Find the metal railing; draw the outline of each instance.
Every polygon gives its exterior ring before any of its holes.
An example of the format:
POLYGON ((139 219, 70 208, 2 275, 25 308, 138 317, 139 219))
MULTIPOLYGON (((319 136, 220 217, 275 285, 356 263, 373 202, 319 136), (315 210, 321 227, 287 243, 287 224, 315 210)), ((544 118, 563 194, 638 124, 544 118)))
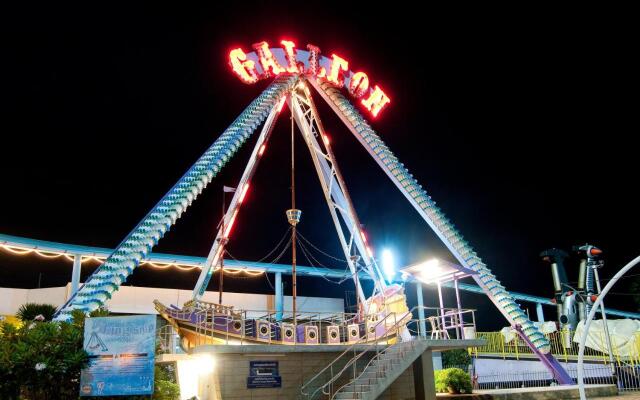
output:
POLYGON ((168 324, 160 327, 156 330, 156 345, 158 348, 157 350, 158 354, 171 354, 184 353, 180 345, 180 338, 175 330, 172 325, 168 324))
POLYGON ((475 310, 468 309, 425 307, 415 306, 410 311, 400 314, 390 313, 368 329, 362 337, 352 344, 330 363, 305 383, 301 389, 301 394, 304 398, 313 399, 320 393, 331 397, 344 386, 357 380, 374 361, 379 359, 391 345, 401 342, 412 344, 414 338, 439 339, 465 339, 465 328, 470 328, 469 332, 475 332, 475 310), (347 370, 350 370, 352 379, 336 388, 336 384, 347 370), (328 375, 327 381, 309 393, 308 389, 313 388, 313 383, 324 375, 328 375), (368 352, 376 352, 366 363, 358 365, 358 361, 368 352), (409 341, 403 341, 401 331, 405 329, 414 334, 409 341), (347 355, 353 355, 340 369, 339 364, 345 359, 347 355), (385 327, 380 337, 378 335, 378 328, 383 322, 385 327), (424 318, 411 318, 420 311, 424 314, 424 318), (453 321, 448 320, 452 313, 457 314, 453 321), (439 334, 435 338, 434 330, 439 334), (463 316, 468 317, 464 323, 463 316), (392 324, 386 322, 393 320, 392 324))
MULTIPOLYGON (((535 355, 522 339, 517 335, 507 343, 504 336, 501 332, 477 332, 476 336, 486 341, 485 345, 472 349, 472 353, 476 356, 486 356, 506 358, 524 359, 535 357, 535 355)), ((578 344, 572 340, 574 332, 566 330, 545 334, 551 344, 551 352, 558 360, 567 362, 578 360, 578 344)), ((632 366, 640 366, 640 333, 636 333, 630 343, 625 346, 626 351, 624 355, 620 351, 622 343, 615 336, 611 337, 613 350, 614 362, 619 365, 628 364, 632 366)), ((605 364, 609 363, 609 354, 589 347, 585 347, 585 360, 601 362, 605 364)), ((605 334, 590 333, 590 339, 596 343, 596 348, 607 349, 605 334)))
MULTIPOLYGON (((478 373, 474 373, 470 371, 473 383, 473 388, 478 390, 507 389, 533 387, 548 387, 557 386, 558 383, 549 371, 497 371, 478 373)), ((585 364, 584 367, 585 384, 612 384, 616 385, 619 391, 636 391, 640 390, 640 367, 624 366, 617 366, 615 372, 614 376, 610 367, 600 364, 585 364)), ((577 383, 577 365, 573 364, 568 364, 565 368, 572 379, 577 383)))
POLYGON ((475 309, 440 308, 415 306, 412 310, 416 313, 422 312, 425 318, 414 318, 406 325, 410 332, 416 336, 435 339, 476 339, 475 309))
POLYGON ((334 391, 335 385, 338 379, 342 377, 343 373, 351 368, 354 382, 370 362, 381 354, 380 347, 384 346, 385 351, 390 344, 388 339, 381 342, 378 339, 378 328, 382 323, 385 328, 384 338, 389 339, 389 331, 395 332, 395 339, 400 338, 400 327, 407 323, 406 319, 411 316, 411 312, 403 313, 399 320, 396 313, 390 313, 385 316, 373 326, 359 339, 353 343, 331 362, 303 385, 301 388, 301 394, 308 399, 313 399, 320 393, 331 397, 337 391, 334 391), (362 369, 358 374, 357 362, 363 355, 372 350, 372 346, 375 350, 376 354, 362 369), (311 393, 306 393, 312 384, 327 373, 329 374, 329 379, 324 383, 319 386, 311 393), (341 369, 337 364, 351 354, 353 355, 350 359, 346 360, 344 365, 341 369), (365 342, 370 342, 373 341, 374 345, 362 346, 365 342), (393 321, 392 326, 388 327, 387 320, 393 321), (337 371, 334 373, 334 366, 337 371))

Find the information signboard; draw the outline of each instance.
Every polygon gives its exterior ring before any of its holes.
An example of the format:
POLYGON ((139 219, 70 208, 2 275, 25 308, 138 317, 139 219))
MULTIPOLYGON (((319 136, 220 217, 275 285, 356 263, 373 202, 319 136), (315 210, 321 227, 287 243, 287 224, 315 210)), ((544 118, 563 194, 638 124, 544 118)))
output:
POLYGON ((278 361, 250 361, 249 376, 247 380, 247 388, 251 389, 256 388, 280 388, 282 385, 282 381, 278 369, 278 361))
POLYGON ((146 395, 154 392, 154 372, 156 315, 144 315, 142 316, 106 317, 87 318, 85 323, 84 340, 84 347, 89 355, 89 364, 81 373, 80 396, 146 395))

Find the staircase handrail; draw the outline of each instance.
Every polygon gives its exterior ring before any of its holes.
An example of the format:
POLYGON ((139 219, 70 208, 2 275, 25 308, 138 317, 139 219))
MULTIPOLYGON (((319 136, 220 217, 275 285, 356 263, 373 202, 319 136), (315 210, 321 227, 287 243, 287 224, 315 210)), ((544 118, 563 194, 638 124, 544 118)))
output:
MULTIPOLYGON (((313 398, 321 389, 324 394, 330 394, 325 392, 325 388, 339 378, 346 369, 347 369, 363 355, 367 351, 364 350, 358 355, 349 360, 343 368, 339 372, 334 375, 333 372, 331 378, 321 386, 316 389, 313 393, 309 394, 305 392, 306 388, 326 371, 333 368, 333 365, 346 354, 353 351, 355 354, 355 347, 364 342, 368 341, 368 332, 365 332, 365 335, 353 343, 330 363, 304 384, 301 388, 301 394, 309 398, 313 398)), ((411 315, 416 308, 416 306, 402 315, 402 318, 396 319, 394 323, 385 333, 394 329, 396 329, 396 340, 399 340, 400 336, 398 333, 398 325, 406 322, 405 320, 407 316, 411 315)), ((393 315, 395 319, 398 314, 394 312, 388 314, 374 325, 373 328, 374 332, 379 325, 384 322, 393 315)), ((375 344, 377 349, 378 343, 375 344)))

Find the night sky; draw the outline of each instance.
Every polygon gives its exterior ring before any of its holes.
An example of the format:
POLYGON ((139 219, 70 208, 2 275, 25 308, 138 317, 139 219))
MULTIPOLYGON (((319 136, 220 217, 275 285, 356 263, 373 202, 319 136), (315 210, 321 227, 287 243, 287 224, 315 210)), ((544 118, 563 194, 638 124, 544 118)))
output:
MULTIPOLYGON (((347 59, 354 70, 363 70, 390 95, 391 105, 370 123, 425 188, 509 290, 552 297, 551 273, 537 255, 549 247, 566 248, 587 242, 600 246, 606 253, 605 278, 638 254, 635 228, 640 222, 634 188, 638 171, 633 137, 637 134, 637 84, 632 26, 619 15, 602 10, 517 10, 495 9, 418 10, 399 6, 375 10, 376 6, 317 2, 311 7, 278 3, 204 8, 31 8, 4 12, 0 43, 0 169, 3 179, 0 200, 0 232, 46 240, 109 247, 115 246, 269 82, 246 86, 233 75, 227 63, 228 50, 236 46, 250 52, 252 43, 265 40, 274 46, 283 38, 293 39, 300 49, 311 43, 347 59)), ((377 254, 385 247, 393 249, 401 265, 449 255, 430 229, 327 106, 315 97, 357 210, 377 254)), ((240 214, 228 249, 237 259, 258 260, 269 252, 288 228, 284 212, 289 206, 289 111, 284 109, 240 214)), ((236 186, 255 140, 255 134, 153 251, 206 256, 220 215, 222 185, 236 186)), ((299 137, 297 144, 297 204, 303 211, 300 233, 323 250, 338 256, 341 251, 307 150, 299 137)), ((70 279, 71 263, 0 254, 0 286, 33 287, 61 285, 70 279)), ((127 284, 192 289, 198 273, 140 268, 127 284)), ((504 323, 484 296, 464 295, 463 305, 480 309, 481 328, 495 328, 504 323)), ((302 278, 298 294, 341 296, 353 286, 302 278)), ((273 292, 264 278, 224 278, 229 291, 273 292)), ((618 308, 635 309, 629 296, 618 295, 609 301, 618 308)), ((315 253, 324 265, 344 269, 344 265, 315 253)), ((569 264, 569 280, 577 280, 577 266, 569 264)), ((426 302, 434 304, 433 290, 429 289, 426 302)), ((628 293, 626 280, 615 290, 628 293)), ((280 262, 290 262, 288 252, 280 262)))

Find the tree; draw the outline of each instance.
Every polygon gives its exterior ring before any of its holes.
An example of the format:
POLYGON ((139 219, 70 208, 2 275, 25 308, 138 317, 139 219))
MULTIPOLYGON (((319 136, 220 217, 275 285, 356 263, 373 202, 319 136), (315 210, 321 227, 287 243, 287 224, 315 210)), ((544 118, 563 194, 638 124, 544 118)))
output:
POLYGON ((37 316, 42 315, 45 321, 51 321, 56 310, 56 306, 49 304, 26 303, 21 305, 16 315, 18 318, 24 322, 29 322, 34 320, 37 316))
POLYGON ((27 322, 18 328, 8 323, 3 323, 0 335, 0 393, 3 399, 15 399, 19 396, 29 399, 39 399, 43 400, 77 398, 80 373, 81 369, 87 365, 88 357, 83 348, 83 331, 84 319, 79 320, 76 315, 72 322, 27 322))

